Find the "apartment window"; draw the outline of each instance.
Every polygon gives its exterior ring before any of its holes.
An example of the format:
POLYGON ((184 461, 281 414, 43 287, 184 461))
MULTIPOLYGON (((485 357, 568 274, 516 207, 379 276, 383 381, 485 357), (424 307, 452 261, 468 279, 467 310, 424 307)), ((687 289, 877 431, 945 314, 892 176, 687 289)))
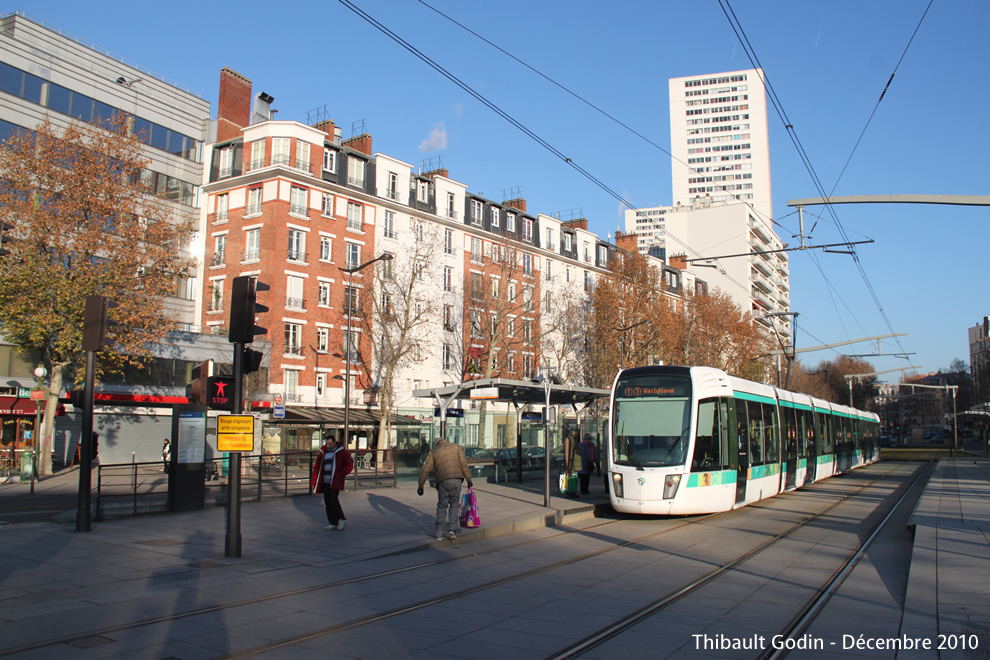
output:
POLYGON ((219 223, 228 221, 228 210, 229 198, 227 194, 216 195, 216 211, 215 222, 219 223))
POLYGON ((509 302, 513 302, 516 300, 517 292, 516 282, 510 282, 508 286, 507 294, 509 302))
MULTIPOLYGON (((316 373, 316 392, 318 397, 323 398, 327 396, 327 373, 316 373)), ((326 351, 328 349, 325 348, 320 350, 326 351)))
POLYGON ((284 381, 285 397, 286 401, 295 402, 300 401, 300 397, 298 390, 299 370, 287 369, 284 372, 284 381))
POLYGON ((524 287, 523 298, 524 309, 527 311, 532 311, 533 307, 533 288, 529 287, 524 287))
POLYGON ((590 244, 586 240, 583 244, 584 261, 590 263, 591 261, 590 244))
POLYGON ((251 157, 250 168, 252 170, 261 168, 265 166, 265 140, 260 140, 251 143, 251 157))
POLYGON ((477 263, 483 263, 483 243, 481 239, 477 237, 471 237, 471 261, 477 263))
POLYGON ((290 193, 290 213, 298 215, 306 216, 308 211, 307 196, 307 190, 303 188, 292 185, 290 193))
POLYGON ((211 265, 221 265, 225 263, 226 234, 225 234, 214 237, 215 244, 214 247, 214 256, 211 265))
POLYGON ((347 242, 346 262, 345 267, 348 268, 352 268, 361 264, 361 247, 359 244, 347 242))
POLYGON ((573 246, 572 241, 572 235, 565 233, 564 236, 564 249, 568 252, 572 251, 573 246))
POLYGON ((219 178, 231 177, 233 173, 233 162, 234 150, 231 146, 227 148, 220 149, 219 156, 219 169, 218 174, 219 178))
POLYGON ((290 165, 290 138, 272 138, 272 165, 290 165))
POLYGON ((455 204, 455 195, 452 193, 447 193, 446 214, 448 218, 456 219, 457 215, 455 204))
POLYGON ((362 224, 363 207, 359 204, 352 202, 348 202, 347 223, 347 229, 361 230, 362 224))
POLYGON ((513 318, 508 319, 507 332, 509 337, 515 337, 515 319, 513 318))
POLYGON ((425 228, 425 223, 420 221, 414 221, 414 230, 415 240, 421 242, 424 240, 425 228))
POLYGON ((310 144, 301 140, 297 140, 296 159, 295 168, 302 171, 309 172, 310 170, 310 144))
POLYGON ((429 182, 421 180, 417 182, 417 202, 422 203, 428 203, 429 197, 429 182))
POLYGON ((306 260, 305 249, 305 232, 295 229, 289 228, 289 238, 287 259, 291 260, 304 262, 306 260))
POLYGON ((254 215, 262 213, 262 188, 259 187, 249 189, 247 202, 246 215, 254 215))
POLYGON ((355 157, 351 156, 347 158, 348 166, 348 184, 354 186, 363 188, 365 177, 365 162, 355 157))
POLYGON ((491 207, 491 226, 495 228, 499 227, 499 209, 496 207, 491 207))
POLYGON ((444 305, 443 322, 445 330, 450 332, 455 330, 454 319, 454 309, 452 305, 444 305))
MULTIPOLYGON (((302 325, 295 323, 285 323, 284 346, 284 350, 286 355, 298 356, 302 354, 302 325)), ((289 372, 287 369, 286 373, 287 377, 289 372)))
POLYGON ((382 317, 386 319, 391 318, 393 312, 391 302, 391 297, 389 293, 383 291, 380 300, 380 308, 382 317))
POLYGON ((532 328, 533 330, 533 322, 529 320, 525 320, 523 326, 523 340, 526 342, 531 342, 533 337, 532 328))
POLYGON ((470 219, 472 224, 478 225, 482 225, 483 204, 481 201, 472 199, 470 202, 470 211, 471 215, 470 219))
POLYGON ((394 225, 394 212, 386 210, 384 214, 384 236, 388 238, 395 238, 396 236, 394 225))
POLYGON ((481 312, 478 310, 471 310, 470 314, 471 320, 471 337, 479 337, 481 334, 481 312))
POLYGON ((528 254, 523 254, 523 267, 525 275, 532 275, 533 269, 533 262, 532 255, 528 254))
POLYGON ((497 316, 495 312, 490 312, 490 335, 493 339, 498 336, 498 325, 497 316))
MULTIPOLYGON (((391 254, 392 258, 383 260, 380 264, 381 272, 382 277, 387 280, 392 280, 394 276, 393 264, 394 262, 394 255, 391 254)), ((383 255, 389 253, 383 253, 382 257, 383 255)))
POLYGON ((453 231, 449 229, 445 229, 444 240, 444 252, 447 254, 454 254, 453 241, 453 231))
POLYGON ((523 355, 523 372, 524 376, 530 376, 534 375, 532 367, 532 356, 528 355, 523 355))
POLYGON ((522 229, 523 231, 522 240, 529 242, 532 242, 533 238, 533 223, 532 219, 528 218, 523 218, 522 223, 522 229))
MULTIPOLYGON (((350 354, 350 362, 353 364, 360 362, 359 345, 360 333, 346 329, 344 333, 343 351, 345 355, 350 354)), ((353 385, 353 380, 350 384, 353 385)), ((353 393, 353 386, 351 390, 353 393)))
POLYGON ((471 297, 475 300, 483 298, 483 294, 482 275, 479 273, 471 273, 471 297))
POLYGON ((553 230, 547 227, 546 234, 546 243, 545 248, 548 250, 554 250, 553 239, 553 230))
POLYGON ((334 195, 327 193, 322 193, 321 215, 328 217, 332 217, 334 213, 334 195))
POLYGON ((598 264, 602 266, 606 265, 608 260, 608 251, 607 246, 599 245, 598 248, 598 264))
POLYGON ((330 303, 331 282, 320 281, 318 285, 318 304, 321 306, 329 306, 330 303))
POLYGON ((592 281, 590 272, 584 270, 584 287, 585 291, 589 291, 592 287, 592 281))
POLYGON ((243 260, 247 261, 260 259, 260 229, 253 229, 245 231, 245 250, 243 260))
POLYGON ((499 284, 500 280, 496 277, 492 277, 491 282, 492 280, 491 290, 493 299, 498 299, 499 291, 499 284))
POLYGON ((212 312, 219 312, 223 310, 224 289, 223 280, 221 279, 211 281, 212 286, 210 310, 212 312))
POLYGON ((453 268, 446 266, 443 269, 443 289, 445 292, 449 292, 453 291, 453 268))
POLYGON ((345 310, 348 316, 356 317, 360 316, 359 295, 359 289, 355 287, 345 287, 344 296, 344 302, 345 310))
POLYGON ((336 169, 336 151, 328 148, 324 148, 323 163, 323 171, 334 173, 336 169))
POLYGON ((516 215, 510 212, 506 214, 506 227, 508 231, 512 232, 516 231, 516 215))
POLYGON ((453 368, 454 365, 453 350, 450 344, 444 344, 442 348, 442 364, 444 370, 449 370, 453 368))
POLYGON ((393 200, 398 200, 398 175, 394 172, 387 172, 386 197, 393 200))
POLYGON ((320 261, 332 261, 332 240, 330 237, 322 236, 320 238, 320 261))
POLYGON ((516 362, 515 357, 515 353, 509 352, 506 358, 506 371, 509 373, 515 373, 515 366, 516 362))
POLYGON ((286 307, 292 309, 303 309, 303 277, 287 275, 286 294, 286 307))
POLYGON ((544 270, 545 274, 545 279, 548 281, 552 281, 552 261, 546 258, 544 270))

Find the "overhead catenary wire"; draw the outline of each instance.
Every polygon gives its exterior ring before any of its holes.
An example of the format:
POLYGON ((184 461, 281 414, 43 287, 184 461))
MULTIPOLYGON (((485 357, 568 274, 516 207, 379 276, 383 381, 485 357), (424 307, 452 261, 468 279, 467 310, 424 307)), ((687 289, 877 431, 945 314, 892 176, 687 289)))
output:
MULTIPOLYGON (((829 196, 825 194, 824 187, 799 139, 792 123, 787 116, 781 103, 740 22, 729 4, 728 0, 719 0, 719 4, 752 65, 762 70, 767 91, 771 102, 820 196, 826 200, 826 210, 832 217, 843 240, 849 241, 847 234, 832 205, 827 202, 829 196)), ((895 334, 892 325, 864 268, 854 246, 850 246, 852 257, 868 291, 884 322, 891 334, 895 334)), ((900 340, 895 338, 895 341, 902 352, 906 352, 901 344, 900 340)), ((906 49, 898 63, 898 67, 906 54, 906 49)), ((881 101, 886 91, 886 87, 881 96, 881 101)), ((911 40, 915 39, 913 33, 911 40)))
MULTIPOLYGON (((566 155, 484 96, 472 88, 431 58, 413 46, 383 24, 348 0, 339 0, 343 5, 412 54, 525 134, 545 149, 625 206, 631 210, 637 210, 633 204, 566 155)), ((681 240, 668 233, 667 235, 689 252, 699 256, 697 252, 681 240)), ((748 293, 750 289, 724 272, 728 280, 748 293)))

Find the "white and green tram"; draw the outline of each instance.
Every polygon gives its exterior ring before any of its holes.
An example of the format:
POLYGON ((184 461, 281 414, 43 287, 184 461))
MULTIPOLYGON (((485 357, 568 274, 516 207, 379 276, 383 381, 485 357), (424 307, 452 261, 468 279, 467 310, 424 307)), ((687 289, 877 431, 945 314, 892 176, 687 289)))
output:
POLYGON ((618 512, 675 515, 718 512, 733 509, 873 462, 878 458, 879 416, 868 412, 735 377, 710 367, 650 366, 625 369, 617 375, 611 391, 607 451, 611 503, 618 512))

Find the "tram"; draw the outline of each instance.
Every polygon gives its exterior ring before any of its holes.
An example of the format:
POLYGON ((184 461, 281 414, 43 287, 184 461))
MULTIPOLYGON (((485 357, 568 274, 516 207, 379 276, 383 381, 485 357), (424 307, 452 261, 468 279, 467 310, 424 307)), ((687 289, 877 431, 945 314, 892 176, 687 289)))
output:
POLYGON ((702 514, 731 510, 876 461, 879 455, 879 417, 875 414, 739 378, 710 367, 648 366, 620 370, 611 388, 609 428, 606 438, 611 503, 618 512, 666 515, 702 514))

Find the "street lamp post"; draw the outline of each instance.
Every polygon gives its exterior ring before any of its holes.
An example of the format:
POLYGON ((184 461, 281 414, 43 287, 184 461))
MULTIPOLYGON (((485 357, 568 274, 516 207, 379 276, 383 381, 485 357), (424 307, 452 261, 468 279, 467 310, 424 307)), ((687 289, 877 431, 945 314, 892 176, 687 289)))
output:
MULTIPOLYGON (((345 363, 344 386, 344 411, 343 442, 346 450, 349 433, 350 383, 351 353, 351 333, 350 322, 352 309, 354 305, 354 298, 352 286, 352 280, 353 274, 379 261, 390 261, 394 256, 388 253, 383 254, 363 264, 346 268, 338 268, 342 272, 347 273, 348 279, 347 290, 345 294, 346 299, 345 312, 347 316, 347 323, 345 327, 345 363)), ((354 485, 356 491, 358 482, 358 470, 354 469, 354 485)))

